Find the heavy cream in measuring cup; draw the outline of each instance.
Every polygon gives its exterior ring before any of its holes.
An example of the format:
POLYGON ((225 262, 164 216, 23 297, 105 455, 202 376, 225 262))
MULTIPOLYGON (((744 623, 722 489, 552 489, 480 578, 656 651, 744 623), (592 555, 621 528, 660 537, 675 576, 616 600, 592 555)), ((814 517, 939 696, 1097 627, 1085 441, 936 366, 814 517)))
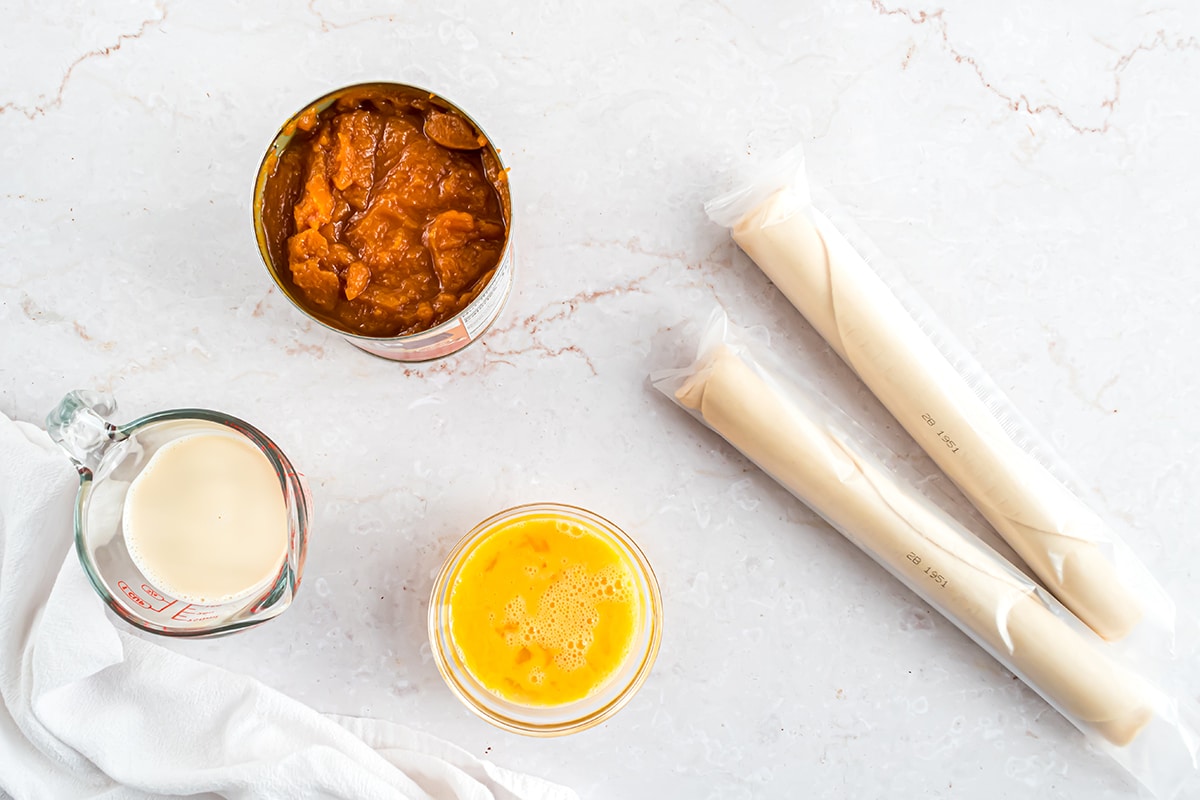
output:
POLYGON ((166 593, 192 603, 212 605, 234 601, 265 587, 278 573, 286 556, 288 541, 287 511, 277 472, 264 454, 250 442, 228 434, 195 434, 171 441, 158 450, 130 485, 123 510, 124 539, 131 558, 151 583, 166 593))

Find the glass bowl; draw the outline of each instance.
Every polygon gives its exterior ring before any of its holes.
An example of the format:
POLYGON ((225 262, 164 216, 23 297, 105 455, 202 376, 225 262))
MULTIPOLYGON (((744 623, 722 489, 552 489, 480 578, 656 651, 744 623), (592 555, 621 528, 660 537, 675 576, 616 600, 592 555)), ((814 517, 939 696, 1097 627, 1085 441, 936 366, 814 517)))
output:
POLYGON ((632 539, 611 522, 585 509, 554 503, 537 503, 509 508, 479 523, 459 541, 444 562, 433 588, 427 621, 434 660, 448 686, 472 712, 500 728, 525 735, 547 737, 584 731, 605 721, 626 705, 647 678, 661 644, 662 604, 658 583, 647 559, 632 539), (494 532, 517 521, 531 518, 547 518, 571 522, 606 540, 624 559, 633 574, 641 600, 632 645, 622 664, 602 686, 581 700, 553 706, 523 705, 507 700, 487 688, 468 670, 453 637, 450 597, 459 573, 477 545, 494 532))

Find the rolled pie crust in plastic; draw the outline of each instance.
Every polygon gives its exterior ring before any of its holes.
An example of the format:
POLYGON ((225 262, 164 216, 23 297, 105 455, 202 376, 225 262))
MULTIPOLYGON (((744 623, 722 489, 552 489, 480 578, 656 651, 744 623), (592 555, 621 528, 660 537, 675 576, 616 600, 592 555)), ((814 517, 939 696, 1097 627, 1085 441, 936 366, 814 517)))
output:
POLYGON ((1140 679, 1095 648, 1037 598, 1035 587, 914 489, 896 482, 877 460, 858 453, 827 425, 805 412, 752 370, 729 347, 721 346, 675 391, 675 399, 818 513, 971 636, 1083 730, 1092 730, 1119 747, 1129 744, 1154 714, 1148 688, 1140 679))
POLYGON ((1104 522, 1031 455, 1019 446, 891 291, 833 224, 815 208, 802 208, 796 196, 787 188, 777 191, 735 223, 731 236, 807 319, 1039 577, 1054 596, 1106 640, 1124 638, 1143 618, 1142 606, 1119 575, 1103 544, 1112 539, 1104 522))

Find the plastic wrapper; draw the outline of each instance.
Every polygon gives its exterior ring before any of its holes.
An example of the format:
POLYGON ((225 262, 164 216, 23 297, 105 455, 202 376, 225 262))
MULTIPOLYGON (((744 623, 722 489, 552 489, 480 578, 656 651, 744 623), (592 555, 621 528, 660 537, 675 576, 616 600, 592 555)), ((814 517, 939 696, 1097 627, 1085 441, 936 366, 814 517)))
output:
POLYGON ((823 397, 728 325, 722 312, 716 313, 692 366, 653 375, 654 386, 739 450, 1002 663, 1156 794, 1169 798, 1194 775, 1197 742, 1191 726, 1181 721, 1177 704, 1106 651, 1102 641, 1040 587, 980 541, 910 483, 896 478, 897 459, 823 397))
POLYGON ((705 205, 712 220, 729 227, 736 242, 807 319, 1049 589, 1065 605, 1103 638, 1112 641, 1128 638, 1136 651, 1169 654, 1174 642, 1175 610, 1170 598, 1108 524, 1057 477, 1068 472, 977 365, 887 264, 876 256, 869 265, 861 254, 875 251, 831 202, 814 205, 798 149, 744 187, 705 205))

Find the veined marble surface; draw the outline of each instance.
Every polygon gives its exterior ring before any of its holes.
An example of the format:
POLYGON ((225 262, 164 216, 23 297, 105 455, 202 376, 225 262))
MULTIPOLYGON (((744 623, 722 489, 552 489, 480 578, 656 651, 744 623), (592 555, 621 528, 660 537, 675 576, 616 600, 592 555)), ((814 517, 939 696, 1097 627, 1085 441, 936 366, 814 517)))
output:
POLYGON ((906 456, 915 452, 847 370, 700 208, 739 171, 803 142, 811 169, 1067 460, 1184 610, 1198 607, 1200 451, 1196 343, 1200 338, 1200 7, 1186 0, 1087 3, 856 0, 839 3, 626 2, 606 3, 70 2, 9 5, 0 35, 0 412, 36 422, 71 388, 115 391, 122 420, 167 407, 210 406, 248 419, 270 433, 308 475, 317 509, 304 586, 292 610, 268 626, 224 640, 169 646, 259 678, 323 711, 385 717, 433 732, 500 763, 574 785, 585 798, 1121 798, 1137 796, 1131 781, 1040 699, 764 475, 648 387, 647 372, 689 360, 698 325, 719 301, 739 324, 769 326, 778 348, 801 352, 809 375, 906 456), (273 288, 255 247, 248 206, 257 162, 283 118, 325 90, 369 78, 428 86, 461 104, 490 131, 512 168, 519 261, 513 297, 485 340, 444 361, 412 368, 371 358, 306 320, 273 288), (556 741, 508 736, 473 717, 445 688, 431 660, 424 625, 431 579, 455 539, 499 508, 538 499, 578 503, 613 519, 640 541, 658 571, 665 602, 665 638, 653 676, 625 711, 597 730, 556 741))

